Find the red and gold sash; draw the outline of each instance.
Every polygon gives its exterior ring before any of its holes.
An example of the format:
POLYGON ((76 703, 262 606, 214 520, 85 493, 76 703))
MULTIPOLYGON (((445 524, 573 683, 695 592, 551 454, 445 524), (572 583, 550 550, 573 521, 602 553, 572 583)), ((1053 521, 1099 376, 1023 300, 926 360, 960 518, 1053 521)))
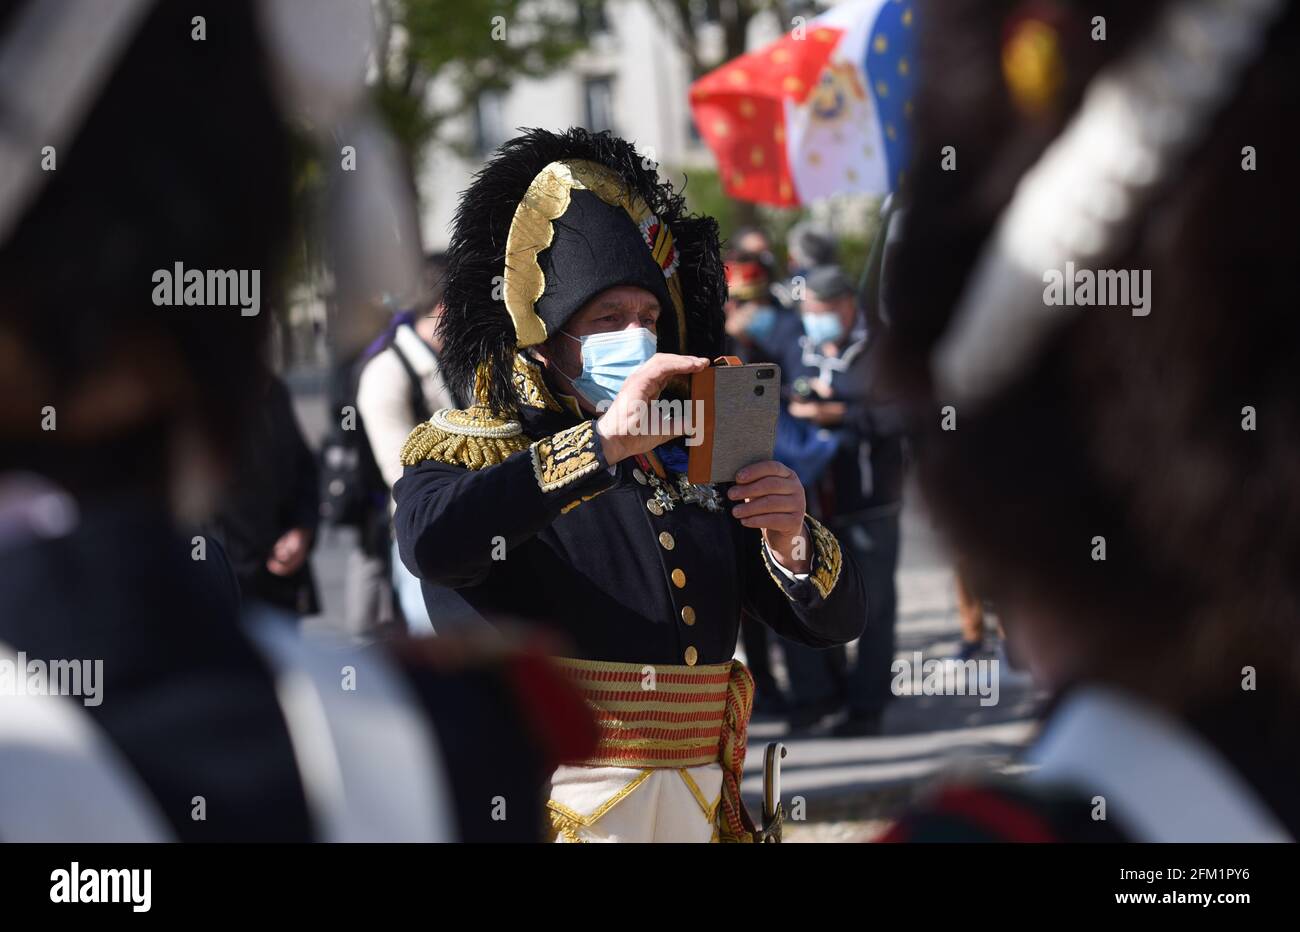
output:
POLYGON ((723 772, 722 800, 719 809, 719 835, 723 841, 751 841, 754 825, 742 802, 740 788, 747 745, 747 728, 753 704, 754 683, 747 669, 739 661, 700 666, 636 664, 557 658, 556 662, 578 688, 597 719, 600 736, 596 752, 575 765, 679 769, 720 762, 723 772))

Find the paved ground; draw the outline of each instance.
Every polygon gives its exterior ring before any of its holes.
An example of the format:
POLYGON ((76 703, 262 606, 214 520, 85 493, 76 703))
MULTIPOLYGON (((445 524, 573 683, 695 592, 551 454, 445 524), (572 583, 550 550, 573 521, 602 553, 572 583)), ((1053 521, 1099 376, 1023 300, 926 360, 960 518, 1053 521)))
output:
MULTIPOLYGON (((971 770, 1015 768, 1010 759, 1032 734, 1031 718, 1038 698, 1025 679, 999 665, 999 703, 982 707, 977 695, 904 695, 893 701, 886 714, 883 735, 873 738, 788 737, 781 722, 754 721, 743 789, 757 813, 764 748, 769 741, 780 739, 789 749, 783 768, 783 794, 788 809, 801 797, 806 822, 791 822, 786 834, 789 841, 867 840, 938 775, 971 770)), ((899 583, 898 657, 910 659, 919 649, 924 660, 948 657, 960 644, 950 563, 920 504, 910 500, 905 511, 899 583)), ((307 622, 308 630, 326 636, 339 629, 343 600, 343 568, 354 539, 349 531, 324 531, 313 559, 325 613, 307 622)), ((325 403, 310 382, 295 381, 297 411, 310 443, 317 444, 326 423, 325 403)))
MULTIPOLYGON (((781 740, 789 750, 782 769, 782 790, 788 811, 797 797, 802 797, 808 823, 834 823, 837 828, 792 825, 789 840, 847 840, 877 831, 881 820, 894 815, 938 776, 990 769, 1015 769, 1011 759, 1032 734, 1031 720, 1039 697, 1022 674, 1010 673, 999 663, 998 704, 984 707, 978 695, 902 695, 887 708, 882 736, 872 738, 788 737, 782 723, 757 721, 750 728, 750 744, 743 793, 756 805, 760 794, 763 753, 768 741, 781 740)), ((919 504, 911 501, 904 518, 904 538, 899 577, 898 658, 913 659, 913 651, 921 651, 923 660, 947 658, 959 647, 960 636, 951 568, 919 504)))

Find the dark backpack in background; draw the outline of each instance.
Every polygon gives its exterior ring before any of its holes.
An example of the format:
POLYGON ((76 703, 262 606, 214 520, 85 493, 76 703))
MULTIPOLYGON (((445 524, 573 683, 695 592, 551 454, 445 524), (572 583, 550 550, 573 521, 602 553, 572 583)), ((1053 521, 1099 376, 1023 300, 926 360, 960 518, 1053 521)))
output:
POLYGON ((377 553, 374 540, 376 523, 386 524, 389 491, 373 455, 369 440, 356 408, 356 391, 361 370, 370 358, 366 357, 348 361, 336 367, 331 382, 329 417, 329 428, 323 439, 320 452, 321 512, 322 521, 336 527, 351 527, 360 531, 362 548, 368 553, 377 553), (353 412, 350 430, 344 427, 346 408, 353 412))
MULTIPOLYGON (((355 360, 336 368, 331 392, 330 429, 323 440, 320 454, 321 496, 321 513, 323 521, 335 526, 356 528, 361 533, 363 547, 371 554, 387 553, 388 507, 390 492, 374 457, 372 447, 356 405, 357 390, 362 370, 377 354, 365 353, 355 360), (343 410, 348 405, 356 414, 352 429, 343 429, 343 410)), ((394 350, 409 379, 413 409, 419 422, 430 417, 419 378, 408 359, 390 340, 387 347, 394 350)))

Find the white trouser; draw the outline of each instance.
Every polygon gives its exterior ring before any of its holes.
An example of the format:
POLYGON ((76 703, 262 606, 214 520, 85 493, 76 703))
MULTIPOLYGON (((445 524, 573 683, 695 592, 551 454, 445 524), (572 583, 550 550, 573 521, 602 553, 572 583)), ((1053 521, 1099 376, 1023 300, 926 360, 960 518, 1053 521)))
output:
POLYGON ((604 766, 562 766, 553 773, 548 810, 559 842, 709 842, 717 839, 717 814, 721 796, 723 773, 719 763, 676 769, 665 768, 647 769, 604 766))

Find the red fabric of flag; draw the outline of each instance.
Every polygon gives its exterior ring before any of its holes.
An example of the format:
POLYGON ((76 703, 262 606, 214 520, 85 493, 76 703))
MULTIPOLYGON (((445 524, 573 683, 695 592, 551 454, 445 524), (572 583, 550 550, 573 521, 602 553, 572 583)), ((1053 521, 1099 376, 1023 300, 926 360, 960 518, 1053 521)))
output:
POLYGON ((804 33, 794 32, 761 49, 732 60, 699 79, 691 86, 690 101, 697 128, 717 159, 724 191, 739 199, 778 206, 797 206, 800 202, 789 167, 785 134, 785 100, 801 104, 813 90, 840 36, 840 30, 814 27, 804 33))

